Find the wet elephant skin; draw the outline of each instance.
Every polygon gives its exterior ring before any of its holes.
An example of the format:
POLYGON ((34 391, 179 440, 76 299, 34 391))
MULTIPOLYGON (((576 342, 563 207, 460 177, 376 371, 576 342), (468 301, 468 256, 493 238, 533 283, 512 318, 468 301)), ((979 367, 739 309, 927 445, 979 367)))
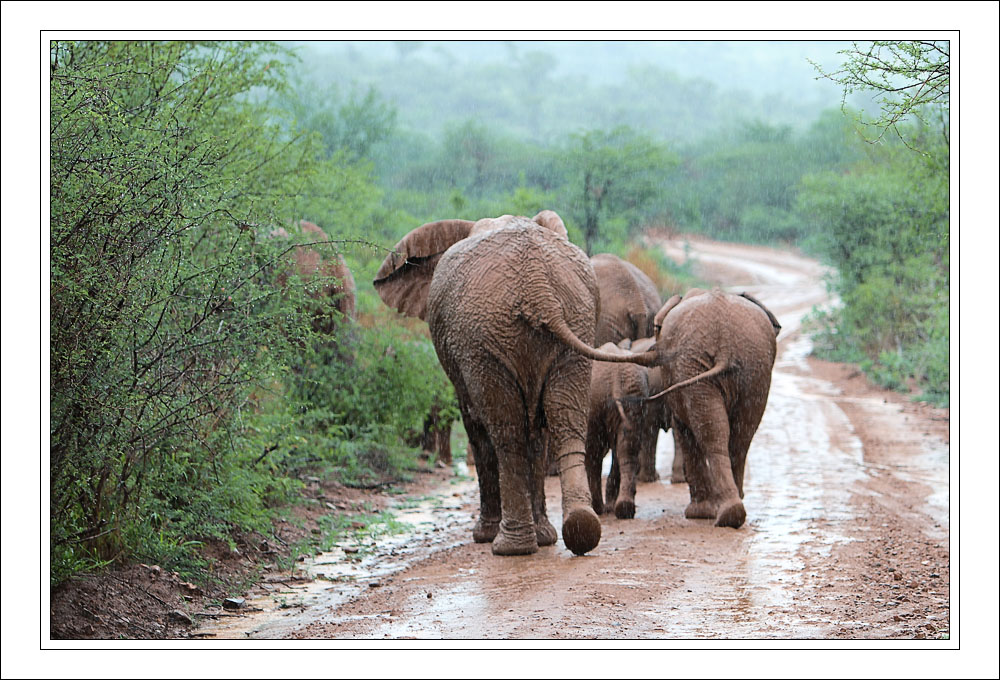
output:
POLYGON ((582 251, 567 240, 562 222, 552 211, 544 211, 533 219, 508 216, 475 222, 452 220, 424 225, 403 238, 376 275, 375 286, 384 301, 399 310, 427 320, 438 357, 455 388, 479 477, 481 512, 473 534, 475 541, 492 541, 495 555, 529 554, 557 539, 544 510, 545 443, 558 461, 562 498, 562 534, 565 545, 577 555, 591 551, 600 541, 600 520, 592 509, 584 462, 586 407, 592 359, 622 361, 620 354, 608 355, 593 349, 599 296, 592 266, 582 251))
POLYGON ((691 500, 685 512, 686 517, 714 519, 716 525, 737 528, 745 522, 746 512, 743 503, 743 478, 746 455, 766 406, 776 351, 776 336, 780 328, 775 318, 761 303, 746 295, 694 289, 684 296, 667 302, 656 318, 661 327, 657 337, 663 382, 671 386, 664 398, 672 416, 672 425, 684 453, 691 500))

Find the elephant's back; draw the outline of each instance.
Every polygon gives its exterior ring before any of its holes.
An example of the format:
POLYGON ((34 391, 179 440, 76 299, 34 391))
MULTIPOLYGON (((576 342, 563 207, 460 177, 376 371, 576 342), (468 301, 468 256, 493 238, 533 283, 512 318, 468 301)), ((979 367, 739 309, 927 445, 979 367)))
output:
MULTIPOLYGON (((460 392, 478 393, 481 384, 506 384, 507 398, 521 397, 528 421, 534 422, 544 390, 552 392, 555 400, 565 402, 582 415, 575 435, 582 440, 585 435, 584 413, 591 362, 563 344, 546 326, 558 315, 583 342, 593 344, 596 315, 597 290, 592 268, 584 253, 563 238, 532 223, 493 230, 469 238, 449 249, 439 262, 428 295, 428 321, 435 346, 447 373, 460 392), (551 377, 562 372, 557 381, 551 377)), ((473 397, 469 407, 475 410, 480 402, 473 397)))
POLYGON ((454 245, 443 255, 431 284, 428 299, 428 321, 434 326, 432 319, 466 331, 477 331, 484 337, 513 330, 519 323, 544 324, 550 315, 559 313, 584 342, 592 342, 597 290, 592 267, 583 252, 564 238, 525 219, 525 222, 475 235, 454 245), (557 309, 547 309, 555 304, 557 309))
POLYGON ((776 352, 774 330, 765 312, 752 302, 742 297, 716 289, 703 294, 684 299, 666 316, 660 338, 667 351, 676 354, 676 359, 668 363, 664 376, 665 382, 672 384, 695 376, 711 367, 719 360, 724 360, 746 377, 758 380, 770 375, 776 352))
POLYGON ((650 331, 653 318, 662 305, 662 300, 655 284, 649 276, 633 263, 626 260, 623 262, 633 281, 635 289, 645 308, 649 317, 650 331))

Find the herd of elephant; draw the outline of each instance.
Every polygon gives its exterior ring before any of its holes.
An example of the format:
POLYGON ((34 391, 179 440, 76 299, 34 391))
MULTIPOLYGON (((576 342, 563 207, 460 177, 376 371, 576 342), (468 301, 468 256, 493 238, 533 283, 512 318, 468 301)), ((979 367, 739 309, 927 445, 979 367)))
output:
POLYGON ((583 555, 599 545, 602 513, 613 513, 620 519, 635 517, 636 481, 654 481, 655 439, 659 430, 672 430, 675 447, 673 481, 687 480, 691 494, 686 517, 713 519, 716 526, 739 528, 744 523, 743 478, 746 454, 766 406, 780 325, 772 313, 750 295, 693 289, 662 304, 654 283, 636 267, 611 254, 588 257, 568 240, 564 222, 548 209, 530 219, 508 215, 476 221, 446 220, 425 224, 408 233, 384 260, 373 285, 389 307, 427 322, 437 355, 456 392, 479 482, 480 514, 472 532, 475 542, 491 542, 494 555, 524 555, 557 542, 559 536, 547 517, 544 484, 550 464, 560 477, 563 542, 574 554, 583 555), (606 451, 612 451, 611 471, 602 495, 601 470, 606 451))
MULTIPOLYGON (((426 224, 408 233, 384 260, 373 283, 382 300, 396 311, 427 321, 437 355, 456 392, 479 482, 480 514, 472 532, 475 542, 491 542, 494 555, 524 555, 557 542, 558 534, 547 518, 544 482, 549 469, 560 477, 563 542, 577 556, 595 549, 601 537, 601 514, 613 512, 621 520, 635 517, 637 481, 656 481, 655 448, 658 431, 673 431, 675 453, 671 481, 688 481, 690 497, 685 517, 713 519, 716 526, 739 528, 747 516, 742 501, 745 458, 766 406, 780 325, 772 313, 751 295, 693 289, 662 304, 656 286, 639 268, 611 254, 588 256, 568 240, 564 222, 548 209, 530 219, 508 215, 476 221, 446 220, 426 224), (600 474, 608 449, 613 455, 603 495, 600 474)), ((337 280, 318 294, 335 297, 339 315, 354 316, 354 280, 341 257, 324 261, 310 249, 296 249, 295 269, 303 277, 319 273, 337 280)), ((430 416, 424 440, 447 439, 430 416)), ((323 230, 303 220, 301 229, 325 241, 323 230)), ((316 330, 324 330, 335 316, 316 317, 316 330)), ((271 236, 289 237, 280 229, 271 236)))

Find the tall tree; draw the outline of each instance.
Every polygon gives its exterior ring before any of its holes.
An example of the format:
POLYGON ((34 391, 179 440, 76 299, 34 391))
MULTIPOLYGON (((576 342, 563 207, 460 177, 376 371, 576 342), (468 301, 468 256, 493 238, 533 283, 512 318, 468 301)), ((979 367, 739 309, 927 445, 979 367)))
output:
POLYGON ((621 126, 609 131, 594 130, 572 136, 565 157, 569 180, 567 202, 570 217, 581 227, 588 255, 602 240, 602 230, 610 226, 629 231, 637 227, 655 197, 665 177, 677 163, 677 158, 662 145, 646 135, 637 132, 626 126, 621 126))

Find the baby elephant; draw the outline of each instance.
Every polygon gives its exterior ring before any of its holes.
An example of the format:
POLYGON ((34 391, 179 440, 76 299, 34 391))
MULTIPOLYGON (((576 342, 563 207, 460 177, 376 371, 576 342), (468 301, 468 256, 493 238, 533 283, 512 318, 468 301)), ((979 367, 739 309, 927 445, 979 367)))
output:
POLYGON ((663 395, 671 414, 675 437, 683 453, 691 500, 685 512, 687 518, 714 518, 716 526, 740 527, 747 516, 742 501, 745 460, 750 443, 758 427, 767 402, 780 325, 772 313, 757 300, 746 294, 737 295, 716 289, 709 291, 693 289, 682 298, 674 295, 656 315, 658 363, 661 367, 663 383, 670 386, 654 398, 663 395))
MULTIPOLYGON (((637 481, 642 482, 652 482, 660 479, 655 466, 657 441, 660 430, 666 432, 671 429, 672 416, 665 400, 661 398, 644 404, 642 419, 642 430, 638 462, 637 481)), ((686 482, 683 465, 683 455, 682 444, 674 431, 674 455, 671 474, 671 483, 681 483, 686 482)), ((637 340, 626 339, 619 342, 618 346, 635 354, 641 354, 655 347, 656 338, 642 338, 637 340)), ((656 394, 662 391, 664 387, 661 370, 655 366, 651 368, 643 368, 647 376, 649 393, 656 394)), ((617 471, 613 462, 611 474, 616 475, 617 471)), ((612 479, 609 475, 609 484, 612 479)))
MULTIPOLYGON (((649 394, 649 369, 635 364, 594 362, 591 375, 591 385, 585 449, 585 461, 593 508, 598 514, 614 512, 619 519, 632 519, 635 514, 636 475, 639 467, 639 455, 643 436, 648 434, 644 417, 650 409, 645 401, 649 394), (608 478, 606 503, 602 500, 601 473, 603 460, 609 448, 612 450, 612 467, 608 478)), ((625 350, 609 342, 601 346, 601 350, 610 354, 630 354, 625 350)))

